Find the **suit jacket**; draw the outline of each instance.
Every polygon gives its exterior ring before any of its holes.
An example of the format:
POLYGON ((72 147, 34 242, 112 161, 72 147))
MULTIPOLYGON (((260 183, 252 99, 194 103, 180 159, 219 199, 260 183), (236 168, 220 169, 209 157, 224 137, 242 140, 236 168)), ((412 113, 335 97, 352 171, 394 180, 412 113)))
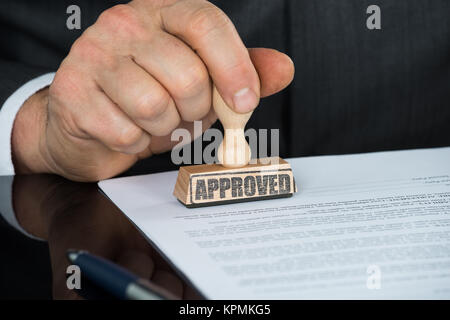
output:
MULTIPOLYGON (((382 30, 368 30, 366 26, 366 9, 374 1, 362 0, 337 1, 333 0, 218 0, 213 2, 220 7, 230 16, 248 47, 271 47, 290 54, 296 66, 296 76, 292 85, 286 90, 263 101, 249 122, 248 128, 280 128, 280 153, 282 157, 351 153, 396 149, 450 146, 450 0, 376 0, 381 9, 382 30)), ((0 105, 16 89, 28 80, 49 71, 55 71, 68 52, 73 41, 107 8, 126 1, 96 0, 1 0, 0 5, 0 105), (79 5, 82 13, 82 30, 67 30, 66 25, 66 8, 73 4, 79 5)), ((161 155, 140 162, 128 173, 138 173, 164 170, 172 167, 169 155, 161 155)))

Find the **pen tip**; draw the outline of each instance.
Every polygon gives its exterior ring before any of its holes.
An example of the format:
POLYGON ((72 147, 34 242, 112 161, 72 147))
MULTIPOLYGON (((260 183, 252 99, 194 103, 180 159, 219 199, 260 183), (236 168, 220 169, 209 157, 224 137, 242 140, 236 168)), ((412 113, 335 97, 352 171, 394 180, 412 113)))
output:
POLYGON ((78 251, 73 249, 69 249, 68 251, 67 249, 67 259, 68 257, 69 261, 74 262, 77 258, 79 254, 79 252, 78 251))

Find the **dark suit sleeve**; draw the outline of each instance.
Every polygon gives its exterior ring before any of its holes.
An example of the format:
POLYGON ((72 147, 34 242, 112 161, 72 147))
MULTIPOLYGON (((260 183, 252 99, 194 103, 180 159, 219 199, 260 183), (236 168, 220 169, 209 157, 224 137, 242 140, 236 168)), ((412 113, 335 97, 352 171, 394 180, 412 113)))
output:
MULTIPOLYGON (((63 59, 67 54, 71 44, 80 35, 81 31, 71 31, 66 28, 66 9, 70 2, 69 0, 0 0, 0 108, 6 100, 19 88, 31 80, 49 72, 55 72, 63 59)), ((86 8, 87 2, 74 0, 73 2, 79 4, 83 2, 86 8)))

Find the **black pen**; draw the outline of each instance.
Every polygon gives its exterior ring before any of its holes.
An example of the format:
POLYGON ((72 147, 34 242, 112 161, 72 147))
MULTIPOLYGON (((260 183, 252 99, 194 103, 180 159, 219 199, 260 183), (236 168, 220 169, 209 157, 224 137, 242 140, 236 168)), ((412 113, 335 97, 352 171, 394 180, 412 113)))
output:
MULTIPOLYGON (((80 267, 81 273, 94 283, 120 299, 133 300, 160 300, 173 299, 172 295, 168 293, 163 293, 157 292, 155 287, 148 281, 137 276, 123 268, 103 258, 91 254, 85 251, 67 250, 67 256, 70 262, 80 267)), ((165 291, 159 288, 158 291, 165 291)))

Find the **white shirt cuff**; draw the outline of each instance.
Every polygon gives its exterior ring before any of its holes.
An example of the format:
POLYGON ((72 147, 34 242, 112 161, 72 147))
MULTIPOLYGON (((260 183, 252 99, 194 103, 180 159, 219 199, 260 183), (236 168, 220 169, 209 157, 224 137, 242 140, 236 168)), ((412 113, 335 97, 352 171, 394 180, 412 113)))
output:
POLYGON ((12 160, 11 147, 11 137, 14 121, 17 114, 22 105, 34 94, 40 90, 50 85, 53 81, 55 73, 48 73, 32 80, 26 83, 12 94, 4 103, 0 111, 0 175, 14 175, 15 172, 12 160))

